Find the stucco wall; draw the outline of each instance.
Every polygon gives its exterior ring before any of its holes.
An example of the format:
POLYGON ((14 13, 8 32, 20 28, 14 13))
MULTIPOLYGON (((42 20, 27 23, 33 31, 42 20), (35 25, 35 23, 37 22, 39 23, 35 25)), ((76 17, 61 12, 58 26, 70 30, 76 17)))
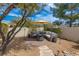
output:
POLYGON ((44 27, 40 27, 35 29, 38 31, 44 31, 44 27))
POLYGON ((60 27, 62 30, 62 34, 60 36, 63 38, 77 42, 79 42, 79 27, 60 27))
MULTIPOLYGON (((30 28, 24 27, 16 34, 15 38, 16 37, 27 37, 29 33, 31 30, 30 28)), ((37 31, 43 31, 45 29, 42 27, 38 28, 37 27, 37 31)), ((9 28, 10 31, 12 28, 9 28)), ((17 27, 17 29, 18 29, 18 28, 17 27)))
MULTIPOLYGON (((15 37, 23 37, 27 36, 30 31, 30 29, 28 28, 23 27, 16 35, 15 37)), ((8 29, 11 30, 11 28, 8 29)), ((18 28, 17 27, 17 29, 18 29, 18 28)))

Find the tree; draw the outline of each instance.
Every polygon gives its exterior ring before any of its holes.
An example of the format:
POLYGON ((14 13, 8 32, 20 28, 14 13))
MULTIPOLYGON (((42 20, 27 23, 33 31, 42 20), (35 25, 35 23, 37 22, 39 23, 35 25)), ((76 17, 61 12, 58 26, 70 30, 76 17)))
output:
MULTIPOLYGON (((31 20, 29 19, 28 19, 24 22, 26 23, 22 26, 25 27, 31 28, 33 25, 31 20)), ((19 20, 12 20, 10 24, 12 25, 12 27, 16 25, 17 24, 19 20)), ((20 27, 20 26, 19 25, 19 27, 20 27)))
POLYGON ((33 3, 31 4, 27 4, 21 3, 23 4, 17 3, 19 4, 12 3, 10 4, 9 5, 9 6, 3 13, 0 17, 0 32, 2 39, 2 44, 0 48, 0 50, 3 52, 1 53, 2 55, 6 52, 5 51, 6 48, 15 36, 21 29, 24 24, 25 24, 26 18, 28 18, 28 16, 29 16, 33 13, 34 13, 35 10, 39 9, 38 6, 39 8, 38 4, 33 3), (22 12, 22 16, 21 20, 18 21, 16 25, 17 26, 12 27, 14 28, 8 32, 6 36, 4 34, 2 30, 2 25, 1 25, 3 18, 6 18, 4 17, 8 15, 8 13, 14 8, 19 8, 23 11, 20 12, 22 12), (18 26, 20 26, 18 30, 16 30, 18 26))
POLYGON ((24 27, 32 28, 34 25, 33 25, 31 20, 29 19, 27 19, 25 25, 24 23, 24 27))
POLYGON ((53 23, 53 24, 58 25, 58 26, 62 24, 62 21, 58 20, 55 20, 53 23))
POLYGON ((76 3, 72 4, 74 3, 65 3, 59 4, 61 3, 57 4, 53 4, 56 6, 53 10, 54 10, 54 16, 61 19, 66 19, 71 20, 69 22, 69 26, 72 27, 72 23, 77 19, 79 18, 79 13, 75 12, 77 11, 75 10, 79 8, 79 4, 74 4, 76 3))

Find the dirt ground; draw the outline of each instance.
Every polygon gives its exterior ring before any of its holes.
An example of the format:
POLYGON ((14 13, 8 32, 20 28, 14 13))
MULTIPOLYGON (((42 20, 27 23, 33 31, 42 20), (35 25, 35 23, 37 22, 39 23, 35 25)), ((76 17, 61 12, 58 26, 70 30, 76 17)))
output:
POLYGON ((79 44, 78 44, 74 42, 69 41, 61 39, 58 38, 58 39, 57 43, 50 42, 45 39, 44 41, 36 41, 35 39, 29 38, 31 39, 27 38, 17 38, 11 42, 7 48, 6 53, 3 55, 10 56, 39 56, 40 55, 39 51, 41 51, 37 48, 40 46, 43 46, 44 45, 49 47, 52 51, 54 55, 58 56, 62 56, 66 55, 69 56, 67 55, 73 56, 71 55, 75 56, 79 55, 79 44))

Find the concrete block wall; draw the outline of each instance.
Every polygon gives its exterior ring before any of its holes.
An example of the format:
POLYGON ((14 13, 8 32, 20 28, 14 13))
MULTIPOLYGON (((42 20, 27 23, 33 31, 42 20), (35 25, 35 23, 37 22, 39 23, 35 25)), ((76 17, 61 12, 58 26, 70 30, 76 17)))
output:
POLYGON ((60 36, 63 38, 65 38, 65 39, 77 42, 79 42, 79 27, 60 27, 62 30, 62 32, 60 36))

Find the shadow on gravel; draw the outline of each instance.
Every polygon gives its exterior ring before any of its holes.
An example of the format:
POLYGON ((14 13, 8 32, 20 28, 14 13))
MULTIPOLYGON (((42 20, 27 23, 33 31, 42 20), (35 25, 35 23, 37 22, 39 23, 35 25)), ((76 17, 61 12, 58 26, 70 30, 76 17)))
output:
POLYGON ((25 38, 26 41, 38 41, 34 38, 25 38))
MULTIPOLYGON (((26 50, 31 50, 33 46, 30 44, 29 45, 25 43, 27 42, 25 41, 32 41, 30 40, 35 41, 32 39, 26 38, 25 40, 25 37, 17 37, 13 39, 9 45, 6 50, 6 53, 9 53, 10 50, 13 51, 26 50)), ((35 45, 34 47, 36 47, 35 45)))
POLYGON ((79 44, 77 45, 73 45, 73 47, 71 47, 79 50, 79 44))

